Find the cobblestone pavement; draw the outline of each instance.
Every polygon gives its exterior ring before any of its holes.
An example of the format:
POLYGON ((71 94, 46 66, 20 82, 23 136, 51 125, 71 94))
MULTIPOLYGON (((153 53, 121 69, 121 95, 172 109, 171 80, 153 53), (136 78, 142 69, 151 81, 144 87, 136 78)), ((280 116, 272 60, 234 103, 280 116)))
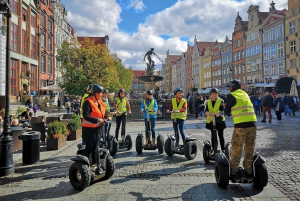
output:
MULTIPOLYGON (((269 175, 269 184, 262 190, 257 190, 250 184, 235 184, 231 183, 227 189, 222 189, 217 186, 214 176, 213 163, 205 164, 202 158, 202 151, 203 141, 210 139, 210 131, 204 129, 204 121, 191 118, 186 121, 185 130, 187 134, 196 136, 198 145, 198 155, 194 160, 188 161, 184 156, 176 155, 170 157, 165 154, 159 155, 157 151, 144 151, 142 155, 135 152, 135 145, 131 151, 121 151, 114 156, 115 163, 117 168, 114 175, 111 179, 93 184, 81 192, 73 189, 68 178, 68 170, 72 163, 69 159, 75 155, 77 147, 76 146, 81 140, 68 142, 67 146, 58 151, 46 151, 41 146, 41 159, 39 163, 22 167, 21 152, 14 153, 14 159, 16 168, 15 174, 4 178, 0 178, 0 200, 117 200, 217 200, 300 200, 300 175, 299 171, 300 163, 299 149, 300 137, 300 117, 283 116, 283 123, 277 123, 276 118, 273 119, 273 123, 260 123, 261 117, 259 116, 256 150, 266 158, 269 175)), ((134 142, 137 133, 144 130, 142 121, 127 122, 127 133, 131 135, 134 142)), ((162 132, 166 140, 167 134, 172 132, 170 121, 158 121, 156 126, 158 131, 162 132)), ((226 141, 230 140, 233 129, 231 119, 228 119, 225 134, 226 141)), ((114 125, 110 131, 114 131, 114 125)))

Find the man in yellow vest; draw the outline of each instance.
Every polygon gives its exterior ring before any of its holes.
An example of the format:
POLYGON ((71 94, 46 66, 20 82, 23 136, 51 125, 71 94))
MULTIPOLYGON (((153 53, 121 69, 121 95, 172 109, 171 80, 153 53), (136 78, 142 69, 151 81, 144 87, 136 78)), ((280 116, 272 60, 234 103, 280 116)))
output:
POLYGON ((231 142, 230 165, 230 169, 231 177, 233 177, 237 174, 243 149, 244 149, 245 154, 243 162, 244 171, 247 176, 253 175, 252 163, 255 145, 256 133, 256 123, 257 121, 253 105, 247 93, 241 89, 241 84, 239 80, 232 80, 225 86, 229 87, 230 92, 227 96, 225 110, 226 115, 231 113, 234 125, 234 129, 231 142))
MULTIPOLYGON (((114 114, 114 109, 110 107, 108 97, 108 93, 109 93, 108 89, 104 89, 103 92, 102 100, 104 104, 109 117, 112 117, 115 113, 114 114)), ((105 125, 105 130, 104 143, 108 142, 107 135, 110 129, 110 125, 112 125, 107 123, 105 125)))
POLYGON ((211 114, 215 114, 216 123, 216 127, 217 133, 219 137, 221 149, 225 154, 225 148, 224 131, 225 127, 226 129, 225 118, 223 114, 224 110, 224 103, 223 99, 219 98, 218 95, 218 89, 214 88, 210 89, 210 94, 211 98, 207 100, 205 107, 206 123, 206 129, 207 129, 211 130, 211 134, 212 150, 214 150, 214 146, 218 147, 218 144, 214 144, 214 141, 218 142, 215 138, 214 140, 213 129, 212 119, 213 117, 209 115, 211 114))
POLYGON ((169 108, 167 111, 168 114, 170 111, 174 111, 171 114, 171 120, 172 118, 174 132, 177 133, 176 138, 176 148, 178 148, 179 144, 178 126, 179 126, 179 130, 183 141, 184 142, 186 138, 186 135, 184 131, 184 124, 187 117, 187 103, 186 99, 182 98, 182 89, 180 88, 176 88, 174 91, 174 97, 169 108), (174 121, 174 120, 176 116, 176 121, 174 121))
POLYGON ((115 98, 114 103, 114 108, 116 112, 116 125, 115 136, 118 141, 118 135, 121 124, 122 123, 121 133, 122 141, 126 140, 125 139, 125 135, 126 119, 127 113, 131 114, 131 110, 129 102, 125 96, 125 91, 124 89, 120 89, 118 93, 118 97, 115 98))
POLYGON ((148 136, 149 126, 150 126, 151 126, 152 138, 152 146, 155 146, 155 136, 156 138, 155 127, 158 107, 157 102, 153 97, 153 90, 147 90, 146 93, 146 99, 142 101, 140 109, 143 114, 145 124, 146 140, 144 146, 150 146, 149 141, 150 136, 148 136), (150 121, 150 125, 149 124, 147 121, 147 113, 143 111, 147 110, 149 114, 150 121))

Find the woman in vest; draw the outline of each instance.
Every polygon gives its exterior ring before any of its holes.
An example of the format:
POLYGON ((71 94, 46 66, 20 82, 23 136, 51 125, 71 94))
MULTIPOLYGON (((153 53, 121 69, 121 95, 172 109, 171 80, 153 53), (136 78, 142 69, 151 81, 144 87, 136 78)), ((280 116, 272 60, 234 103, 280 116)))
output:
MULTIPOLYGON (((210 99, 207 100, 205 109, 206 121, 206 129, 212 130, 211 131, 211 137, 212 147, 216 146, 217 148, 218 144, 214 145, 214 141, 215 141, 213 133, 213 129, 212 116, 209 115, 211 114, 215 114, 216 122, 216 127, 219 138, 221 149, 224 153, 225 151, 224 128, 225 129, 226 128, 225 119, 224 114, 223 116, 224 106, 223 107, 224 102, 223 99, 219 98, 218 95, 218 89, 214 88, 213 87, 210 91, 210 99)), ((216 142, 218 142, 217 139, 216 142)))
POLYGON ((146 141, 144 145, 145 146, 150 146, 148 142, 150 137, 149 135, 148 137, 149 125, 147 121, 147 113, 143 111, 147 110, 149 114, 150 119, 150 123, 152 135, 152 146, 155 146, 155 136, 156 138, 155 127, 158 107, 157 102, 153 97, 153 90, 147 90, 146 93, 146 99, 142 101, 140 109, 143 114, 145 125, 146 141))
MULTIPOLYGON (((174 111, 171 113, 171 117, 173 124, 173 128, 175 133, 178 133, 178 127, 179 125, 179 129, 183 142, 184 142, 186 138, 186 134, 184 132, 184 123, 187 117, 187 103, 186 99, 182 98, 182 89, 180 88, 176 88, 174 92, 174 97, 169 108, 167 111, 168 114, 170 111, 174 111), (176 122, 174 121, 175 117, 176 115, 176 122)), ((179 145, 179 135, 176 135, 176 147, 180 146, 179 145)))
POLYGON ((114 103, 114 108, 116 112, 116 125, 115 136, 118 141, 118 135, 121 124, 122 123, 121 133, 122 141, 126 140, 125 139, 125 133, 126 121, 127 111, 130 115, 131 114, 131 110, 129 102, 125 96, 125 91, 124 89, 120 89, 118 93, 118 97, 115 98, 114 103))
MULTIPOLYGON (((108 89, 104 89, 103 92, 102 100, 104 104, 109 117, 112 117, 115 113, 114 114, 114 109, 110 107, 108 97, 108 93, 109 93, 108 89)), ((111 124, 105 124, 105 133, 106 135, 109 129, 109 125, 111 124)), ((107 137, 109 136, 105 136, 104 141, 105 144, 108 140, 107 137)))
MULTIPOLYGON (((96 165, 94 164, 97 160, 95 158, 95 153, 97 142, 97 136, 100 136, 100 125, 104 123, 104 118, 107 118, 105 106, 101 99, 101 98, 103 91, 103 87, 97 84, 93 84, 91 92, 91 96, 87 98, 83 104, 83 109, 82 132, 82 136, 83 140, 86 144, 85 153, 84 155, 90 159, 90 154, 92 154, 92 163, 90 164, 96 165)), ((100 168, 99 172, 103 171, 100 168)), ((97 167, 100 167, 100 163, 99 166, 97 167)))

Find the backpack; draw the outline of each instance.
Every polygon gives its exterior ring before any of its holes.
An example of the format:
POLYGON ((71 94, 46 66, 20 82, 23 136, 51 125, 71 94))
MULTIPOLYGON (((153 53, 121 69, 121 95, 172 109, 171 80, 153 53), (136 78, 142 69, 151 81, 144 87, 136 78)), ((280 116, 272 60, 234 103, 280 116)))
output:
POLYGON ((282 112, 281 113, 285 111, 283 104, 279 101, 278 102, 275 108, 275 112, 276 111, 282 112))

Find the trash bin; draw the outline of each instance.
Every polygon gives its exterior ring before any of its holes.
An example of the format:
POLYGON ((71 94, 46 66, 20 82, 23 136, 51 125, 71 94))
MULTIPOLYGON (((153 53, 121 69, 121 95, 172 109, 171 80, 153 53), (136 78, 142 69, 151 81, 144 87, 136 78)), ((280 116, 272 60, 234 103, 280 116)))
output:
POLYGON ((22 160, 23 164, 32 164, 38 162, 40 158, 40 141, 41 133, 37 131, 33 131, 29 132, 25 132, 21 135, 18 138, 23 141, 23 145, 22 160))

